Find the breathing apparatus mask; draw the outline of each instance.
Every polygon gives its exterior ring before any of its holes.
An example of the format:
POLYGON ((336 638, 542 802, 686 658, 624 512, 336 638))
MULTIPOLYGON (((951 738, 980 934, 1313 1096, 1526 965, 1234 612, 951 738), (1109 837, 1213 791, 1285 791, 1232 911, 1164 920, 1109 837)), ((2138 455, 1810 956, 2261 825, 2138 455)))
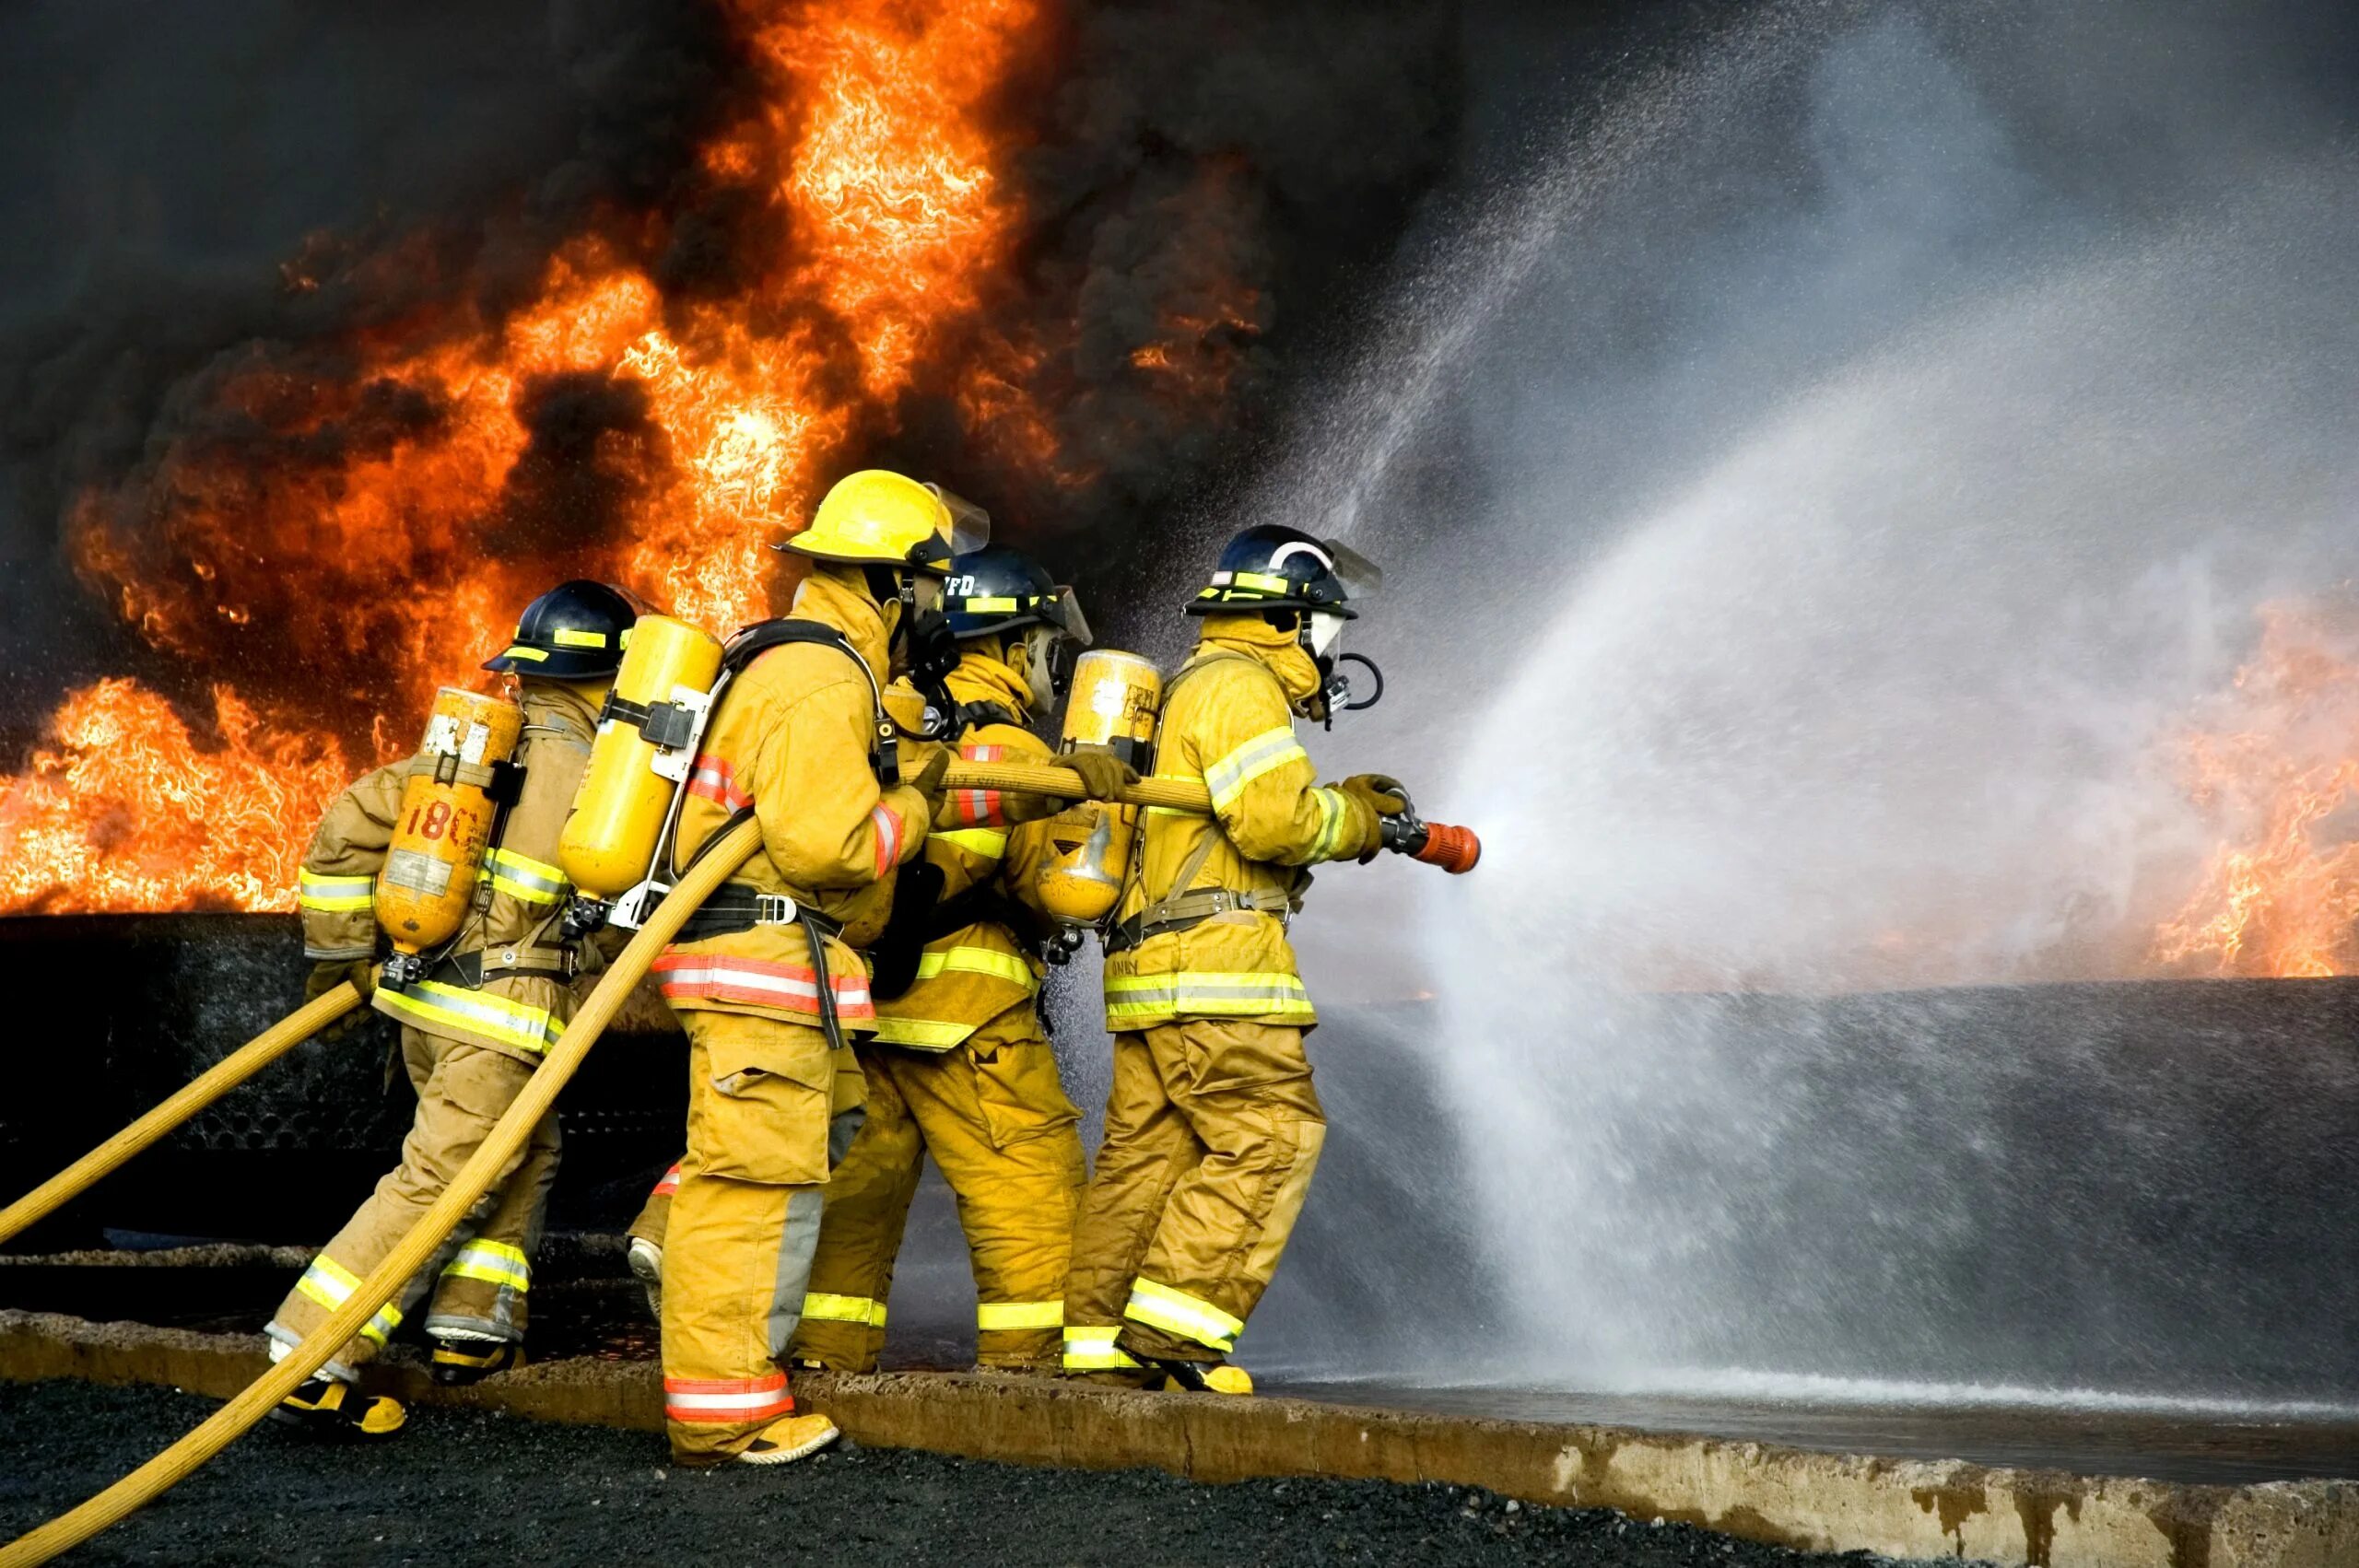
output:
POLYGON ((1032 709, 1035 714, 1049 714, 1070 688, 1079 653, 1092 645, 1092 634, 1070 588, 1063 588, 1057 604, 1048 611, 1054 624, 1038 623, 1025 626, 1006 650, 1026 683, 1032 709))
MULTIPOLYGON (((918 562, 939 556, 938 546, 922 544, 911 547, 909 568, 867 567, 868 587, 880 605, 898 605, 888 638, 894 666, 904 669, 931 708, 946 713, 952 707, 945 682, 960 660, 957 642, 947 619, 944 581, 938 572, 919 569, 918 562)), ((941 499, 953 519, 949 544, 951 554, 980 548, 989 540, 990 521, 987 511, 930 482, 925 486, 941 499)))
MULTIPOLYGON (((1341 650, 1349 615, 1330 610, 1308 609, 1297 612, 1297 635, 1298 645, 1310 656, 1320 674, 1320 689, 1299 706, 1302 715, 1332 730, 1335 712, 1363 711, 1377 705, 1386 689, 1380 667, 1366 656, 1341 650), (1347 663, 1363 667, 1372 689, 1356 700, 1353 681, 1343 668, 1347 663)), ((1332 540, 1320 542, 1331 561, 1331 570, 1345 588, 1345 603, 1361 601, 1381 591, 1383 571, 1363 556, 1332 540)))

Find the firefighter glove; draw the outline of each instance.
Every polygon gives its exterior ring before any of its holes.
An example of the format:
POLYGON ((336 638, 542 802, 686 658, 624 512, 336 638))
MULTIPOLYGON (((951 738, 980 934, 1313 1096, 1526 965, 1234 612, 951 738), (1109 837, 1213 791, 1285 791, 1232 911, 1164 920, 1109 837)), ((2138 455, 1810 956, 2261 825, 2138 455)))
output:
POLYGON ((1086 800, 1120 802, 1125 790, 1138 781, 1139 776, 1133 766, 1109 753, 1078 751, 1059 756, 1056 760, 1059 765, 1079 775, 1084 781, 1086 800))
MULTIPOLYGON (((359 991, 364 1005, 376 988, 376 965, 370 959, 332 960, 316 964, 306 980, 305 1002, 314 1001, 348 981, 359 991)), ((356 1007, 330 1024, 320 1032, 322 1038, 334 1038, 347 1033, 364 1019, 367 1010, 365 1006, 356 1007)))
POLYGON ((1367 830, 1356 859, 1364 864, 1374 859, 1383 847, 1379 826, 1382 818, 1402 814, 1409 809, 1409 798, 1397 779, 1380 774, 1364 774, 1348 777, 1334 787, 1348 800, 1367 813, 1367 830))

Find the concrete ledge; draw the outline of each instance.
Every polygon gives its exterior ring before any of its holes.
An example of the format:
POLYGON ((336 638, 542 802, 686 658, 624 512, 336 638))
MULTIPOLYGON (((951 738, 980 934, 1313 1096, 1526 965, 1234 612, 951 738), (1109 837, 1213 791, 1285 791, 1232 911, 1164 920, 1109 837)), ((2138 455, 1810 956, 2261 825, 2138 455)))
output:
MULTIPOLYGON (((1950 1463, 1899 1463, 1694 1437, 1332 1406, 1291 1399, 1134 1394, 1041 1379, 895 1374, 798 1378, 798 1396, 833 1416, 856 1442, 1014 1462, 1099 1469, 1157 1468, 1207 1483, 1287 1474, 1474 1485, 1525 1501, 1689 1522, 1747 1539, 1816 1550, 1866 1550, 1901 1558, 1960 1557, 2061 1568, 2340 1568, 2359 1562, 2359 1483, 2308 1481, 2224 1489, 1950 1463)), ((227 1398, 267 1364, 258 1340, 0 1311, 0 1379, 161 1384, 227 1398)), ((416 1366, 386 1368, 393 1391, 422 1403, 499 1410, 527 1418, 654 1431, 662 1426, 660 1375, 652 1364, 577 1360, 528 1368, 468 1390, 437 1390, 416 1366)))

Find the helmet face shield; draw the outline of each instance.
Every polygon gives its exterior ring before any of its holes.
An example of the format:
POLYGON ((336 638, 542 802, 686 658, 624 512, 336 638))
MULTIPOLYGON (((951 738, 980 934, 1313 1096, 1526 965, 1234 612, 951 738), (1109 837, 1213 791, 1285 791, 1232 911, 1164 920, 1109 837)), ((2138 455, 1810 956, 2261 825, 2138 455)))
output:
POLYGON ((1351 598, 1356 600, 1373 596, 1380 592, 1385 579, 1382 569, 1367 557, 1337 541, 1326 540, 1321 543, 1332 559, 1332 570, 1344 585, 1351 598))
POLYGON ((1093 635, 1072 588, 1060 584, 1055 601, 1043 608, 1043 613, 1077 648, 1086 649, 1093 645, 1093 635))
POLYGON ((962 555, 980 550, 991 542, 991 523, 989 514, 984 509, 935 483, 928 482, 925 486, 940 499, 952 519, 948 544, 951 555, 962 555))

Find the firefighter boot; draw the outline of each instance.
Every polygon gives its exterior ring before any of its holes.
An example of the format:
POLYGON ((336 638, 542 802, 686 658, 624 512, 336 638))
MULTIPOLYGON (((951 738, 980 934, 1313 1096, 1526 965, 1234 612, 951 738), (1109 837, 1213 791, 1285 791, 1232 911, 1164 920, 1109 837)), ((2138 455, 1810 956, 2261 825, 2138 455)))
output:
POLYGON ((522 1342, 461 1333, 434 1335, 430 1371, 434 1383, 443 1387, 468 1387, 494 1375, 524 1366, 526 1359, 522 1342))
POLYGON ((405 1410, 399 1401, 388 1396, 363 1396, 354 1384, 335 1379, 314 1377, 299 1386, 269 1413, 275 1421, 323 1435, 384 1438, 400 1431, 405 1422, 405 1410))
POLYGON ((1179 1360, 1141 1358, 1146 1365, 1163 1375, 1162 1387, 1167 1391, 1188 1391, 1250 1397, 1254 1391, 1251 1378, 1244 1368, 1224 1362, 1203 1363, 1179 1360))
POLYGON ((785 1465, 813 1455, 837 1440, 840 1433, 830 1419, 822 1413, 789 1415, 763 1429, 747 1447, 730 1457, 737 1463, 762 1466, 785 1465))

